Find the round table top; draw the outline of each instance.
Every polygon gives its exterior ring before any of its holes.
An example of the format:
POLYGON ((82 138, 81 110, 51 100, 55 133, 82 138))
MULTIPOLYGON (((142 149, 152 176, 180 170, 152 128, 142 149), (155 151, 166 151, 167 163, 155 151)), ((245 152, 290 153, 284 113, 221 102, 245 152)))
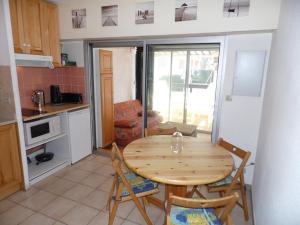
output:
POLYGON ((232 172, 234 164, 233 158, 230 153, 220 146, 212 144, 208 142, 202 142, 198 138, 183 136, 183 150, 178 154, 174 154, 171 150, 171 136, 167 135, 159 135, 157 136, 151 136, 139 139, 134 141, 125 147, 123 154, 125 162, 130 169, 136 173, 144 177, 160 183, 175 185, 199 185, 212 183, 220 180, 226 177, 232 172))

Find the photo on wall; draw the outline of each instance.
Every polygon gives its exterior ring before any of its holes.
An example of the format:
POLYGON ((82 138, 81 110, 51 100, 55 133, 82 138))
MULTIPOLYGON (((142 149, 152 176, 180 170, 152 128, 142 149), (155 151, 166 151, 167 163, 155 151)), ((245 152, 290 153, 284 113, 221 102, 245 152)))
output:
POLYGON ((118 5, 112 5, 108 6, 102 6, 102 26, 117 26, 118 24, 118 5))
POLYGON ((154 1, 150 1, 148 2, 142 2, 136 3, 136 4, 135 23, 138 24, 153 24, 154 22, 154 1))
POLYGON ((250 4, 250 0, 224 0, 223 15, 225 17, 237 17, 248 16, 249 14, 250 4))
POLYGON ((86 9, 75 9, 71 11, 72 15, 72 24, 74 29, 77 29, 86 28, 86 9))
POLYGON ((181 21, 196 20, 197 18, 198 1, 196 0, 175 0, 175 21, 177 22, 181 21))

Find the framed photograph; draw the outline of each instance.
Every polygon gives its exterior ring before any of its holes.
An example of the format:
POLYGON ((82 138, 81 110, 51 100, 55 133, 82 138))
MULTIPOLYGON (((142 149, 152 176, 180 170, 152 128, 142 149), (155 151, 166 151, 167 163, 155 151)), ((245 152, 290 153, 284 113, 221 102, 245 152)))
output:
POLYGON ((250 0, 224 0, 223 15, 225 17, 235 17, 248 16, 249 14, 250 4, 250 0))
POLYGON ((108 6, 102 6, 102 26, 117 26, 118 24, 118 5, 112 5, 108 6))
POLYGON ((150 1, 148 2, 144 2, 136 3, 135 21, 136 24, 153 24, 154 22, 154 1, 150 1))
POLYGON ((72 24, 74 29, 77 29, 86 28, 86 9, 75 9, 71 11, 72 15, 72 24))
POLYGON ((175 0, 175 21, 177 22, 181 21, 196 20, 197 18, 198 1, 196 0, 175 0))

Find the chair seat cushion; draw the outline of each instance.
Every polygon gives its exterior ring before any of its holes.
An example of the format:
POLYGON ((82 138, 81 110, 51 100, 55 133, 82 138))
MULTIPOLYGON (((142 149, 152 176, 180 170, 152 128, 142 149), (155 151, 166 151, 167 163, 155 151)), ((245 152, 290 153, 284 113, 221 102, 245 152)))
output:
POLYGON ((227 176, 227 177, 221 180, 214 183, 209 184, 208 187, 212 188, 215 187, 226 186, 231 184, 232 182, 232 178, 233 180, 232 176, 227 176))
MULTIPOLYGON (((137 194, 145 192, 150 191, 157 188, 159 184, 148 179, 146 179, 132 172, 129 172, 124 174, 127 180, 131 185, 132 189, 135 194, 137 194)), ((126 187, 124 185, 122 192, 122 197, 130 196, 129 195, 129 193, 126 187)), ((120 182, 120 177, 119 180, 120 182)))
POLYGON ((210 208, 205 209, 203 208, 186 208, 178 206, 172 205, 170 213, 170 217, 171 225, 222 225, 221 221, 219 219, 216 215, 214 210, 210 208))

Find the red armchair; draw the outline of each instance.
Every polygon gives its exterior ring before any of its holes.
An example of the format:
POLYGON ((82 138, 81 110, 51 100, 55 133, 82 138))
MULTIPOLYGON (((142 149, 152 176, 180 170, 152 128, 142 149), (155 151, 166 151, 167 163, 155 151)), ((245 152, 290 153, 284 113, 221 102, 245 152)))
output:
MULTIPOLYGON (((142 132, 142 121, 143 117, 141 115, 143 111, 143 108, 141 104, 138 100, 130 100, 128 101, 114 104, 115 138, 118 145, 125 146, 136 139, 141 138, 142 132)), ((152 128, 160 124, 162 120, 161 116, 156 113, 148 113, 148 118, 147 127, 152 128)))

